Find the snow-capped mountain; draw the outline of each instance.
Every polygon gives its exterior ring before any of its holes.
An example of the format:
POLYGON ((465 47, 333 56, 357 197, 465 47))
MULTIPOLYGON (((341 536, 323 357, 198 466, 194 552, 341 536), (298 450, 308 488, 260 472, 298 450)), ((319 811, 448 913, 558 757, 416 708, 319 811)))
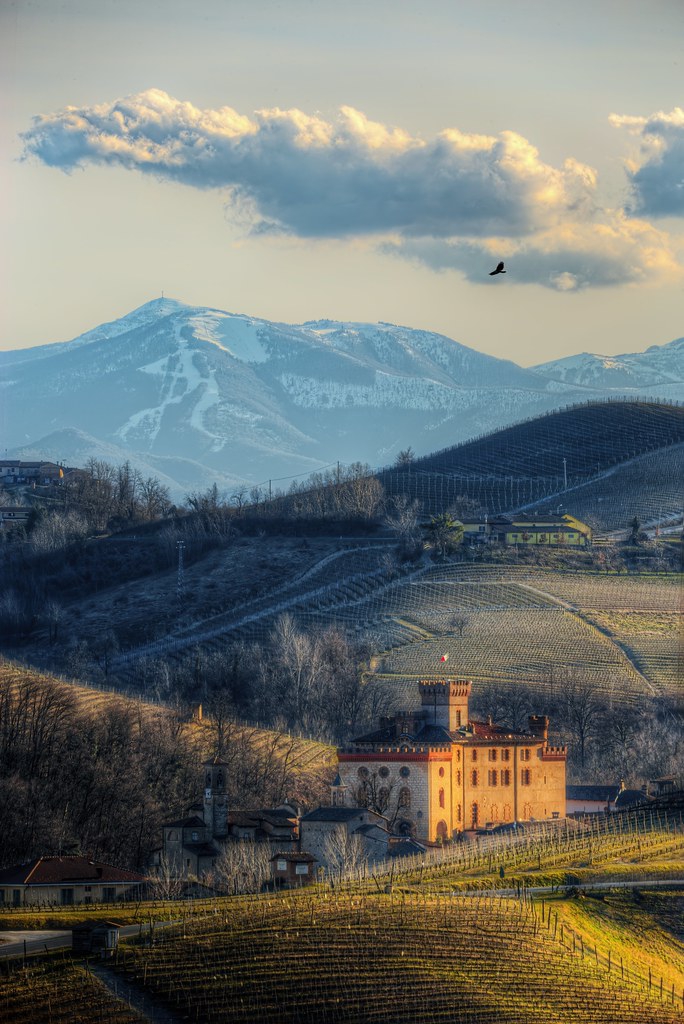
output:
POLYGON ((679 338, 665 345, 650 347, 643 352, 613 356, 585 353, 538 365, 533 370, 545 378, 550 378, 564 383, 600 389, 622 389, 658 387, 665 398, 662 388, 671 385, 681 385, 684 381, 684 338, 679 338))
POLYGON ((55 443, 61 437, 82 463, 89 449, 101 459, 103 446, 128 455, 175 482, 178 496, 204 474, 206 483, 242 480, 253 483, 307 473, 333 461, 363 461, 375 466, 391 463, 398 451, 410 445, 419 455, 575 401, 583 401, 600 393, 539 367, 532 371, 478 352, 438 334, 392 325, 317 321, 291 326, 205 307, 193 307, 168 299, 156 299, 112 323, 104 324, 71 341, 0 354, 0 403, 4 446, 56 458, 55 443))

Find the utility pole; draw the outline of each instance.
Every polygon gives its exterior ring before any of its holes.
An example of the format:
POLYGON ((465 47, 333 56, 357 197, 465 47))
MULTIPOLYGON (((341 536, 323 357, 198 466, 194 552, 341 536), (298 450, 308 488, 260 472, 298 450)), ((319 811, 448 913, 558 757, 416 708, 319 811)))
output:
POLYGON ((178 559, 177 582, 177 594, 179 609, 182 607, 184 592, 184 552, 185 544, 183 540, 177 541, 178 559))

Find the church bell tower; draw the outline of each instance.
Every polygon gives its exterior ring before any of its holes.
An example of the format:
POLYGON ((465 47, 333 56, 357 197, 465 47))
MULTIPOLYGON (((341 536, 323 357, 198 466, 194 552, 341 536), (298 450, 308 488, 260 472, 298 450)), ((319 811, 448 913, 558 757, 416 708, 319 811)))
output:
POLYGON ((204 812, 203 817, 210 834, 210 838, 225 838, 228 834, 228 812, 226 786, 228 764, 217 756, 204 764, 204 797, 203 802, 204 812))

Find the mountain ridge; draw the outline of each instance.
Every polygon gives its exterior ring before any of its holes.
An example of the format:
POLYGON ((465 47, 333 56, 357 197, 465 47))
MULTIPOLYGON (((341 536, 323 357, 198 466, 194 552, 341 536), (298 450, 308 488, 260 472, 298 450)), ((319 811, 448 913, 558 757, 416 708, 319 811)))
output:
MULTIPOLYGON (((562 406, 617 392, 606 385, 592 386, 562 360, 529 369, 479 352, 441 334, 390 324, 322 319, 291 325, 160 297, 68 341, 0 354, 0 392, 3 396, 3 431, 6 448, 37 450, 58 431, 75 430, 93 438, 93 447, 110 444, 146 464, 155 459, 179 459, 200 469, 207 484, 228 479, 256 483, 268 478, 304 475, 334 460, 385 465, 407 446, 421 454, 562 406)), ((652 346, 645 359, 632 361, 627 391, 636 396, 654 387, 669 399, 679 396, 679 349, 677 341, 666 347, 652 346), (675 354, 676 368, 668 375, 661 367, 675 354)), ((177 493, 187 486, 187 473, 175 479, 177 493)))

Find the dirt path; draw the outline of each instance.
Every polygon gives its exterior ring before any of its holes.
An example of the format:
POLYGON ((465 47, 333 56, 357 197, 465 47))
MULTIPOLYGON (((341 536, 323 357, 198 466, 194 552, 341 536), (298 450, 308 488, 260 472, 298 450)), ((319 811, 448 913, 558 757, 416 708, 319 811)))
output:
POLYGON ((128 1005, 140 1015, 141 1020, 153 1024, 180 1024, 188 1019, 179 1013, 175 1013, 159 1003, 151 992, 126 977, 121 976, 105 965, 91 963, 89 968, 92 974, 118 999, 128 1005))

